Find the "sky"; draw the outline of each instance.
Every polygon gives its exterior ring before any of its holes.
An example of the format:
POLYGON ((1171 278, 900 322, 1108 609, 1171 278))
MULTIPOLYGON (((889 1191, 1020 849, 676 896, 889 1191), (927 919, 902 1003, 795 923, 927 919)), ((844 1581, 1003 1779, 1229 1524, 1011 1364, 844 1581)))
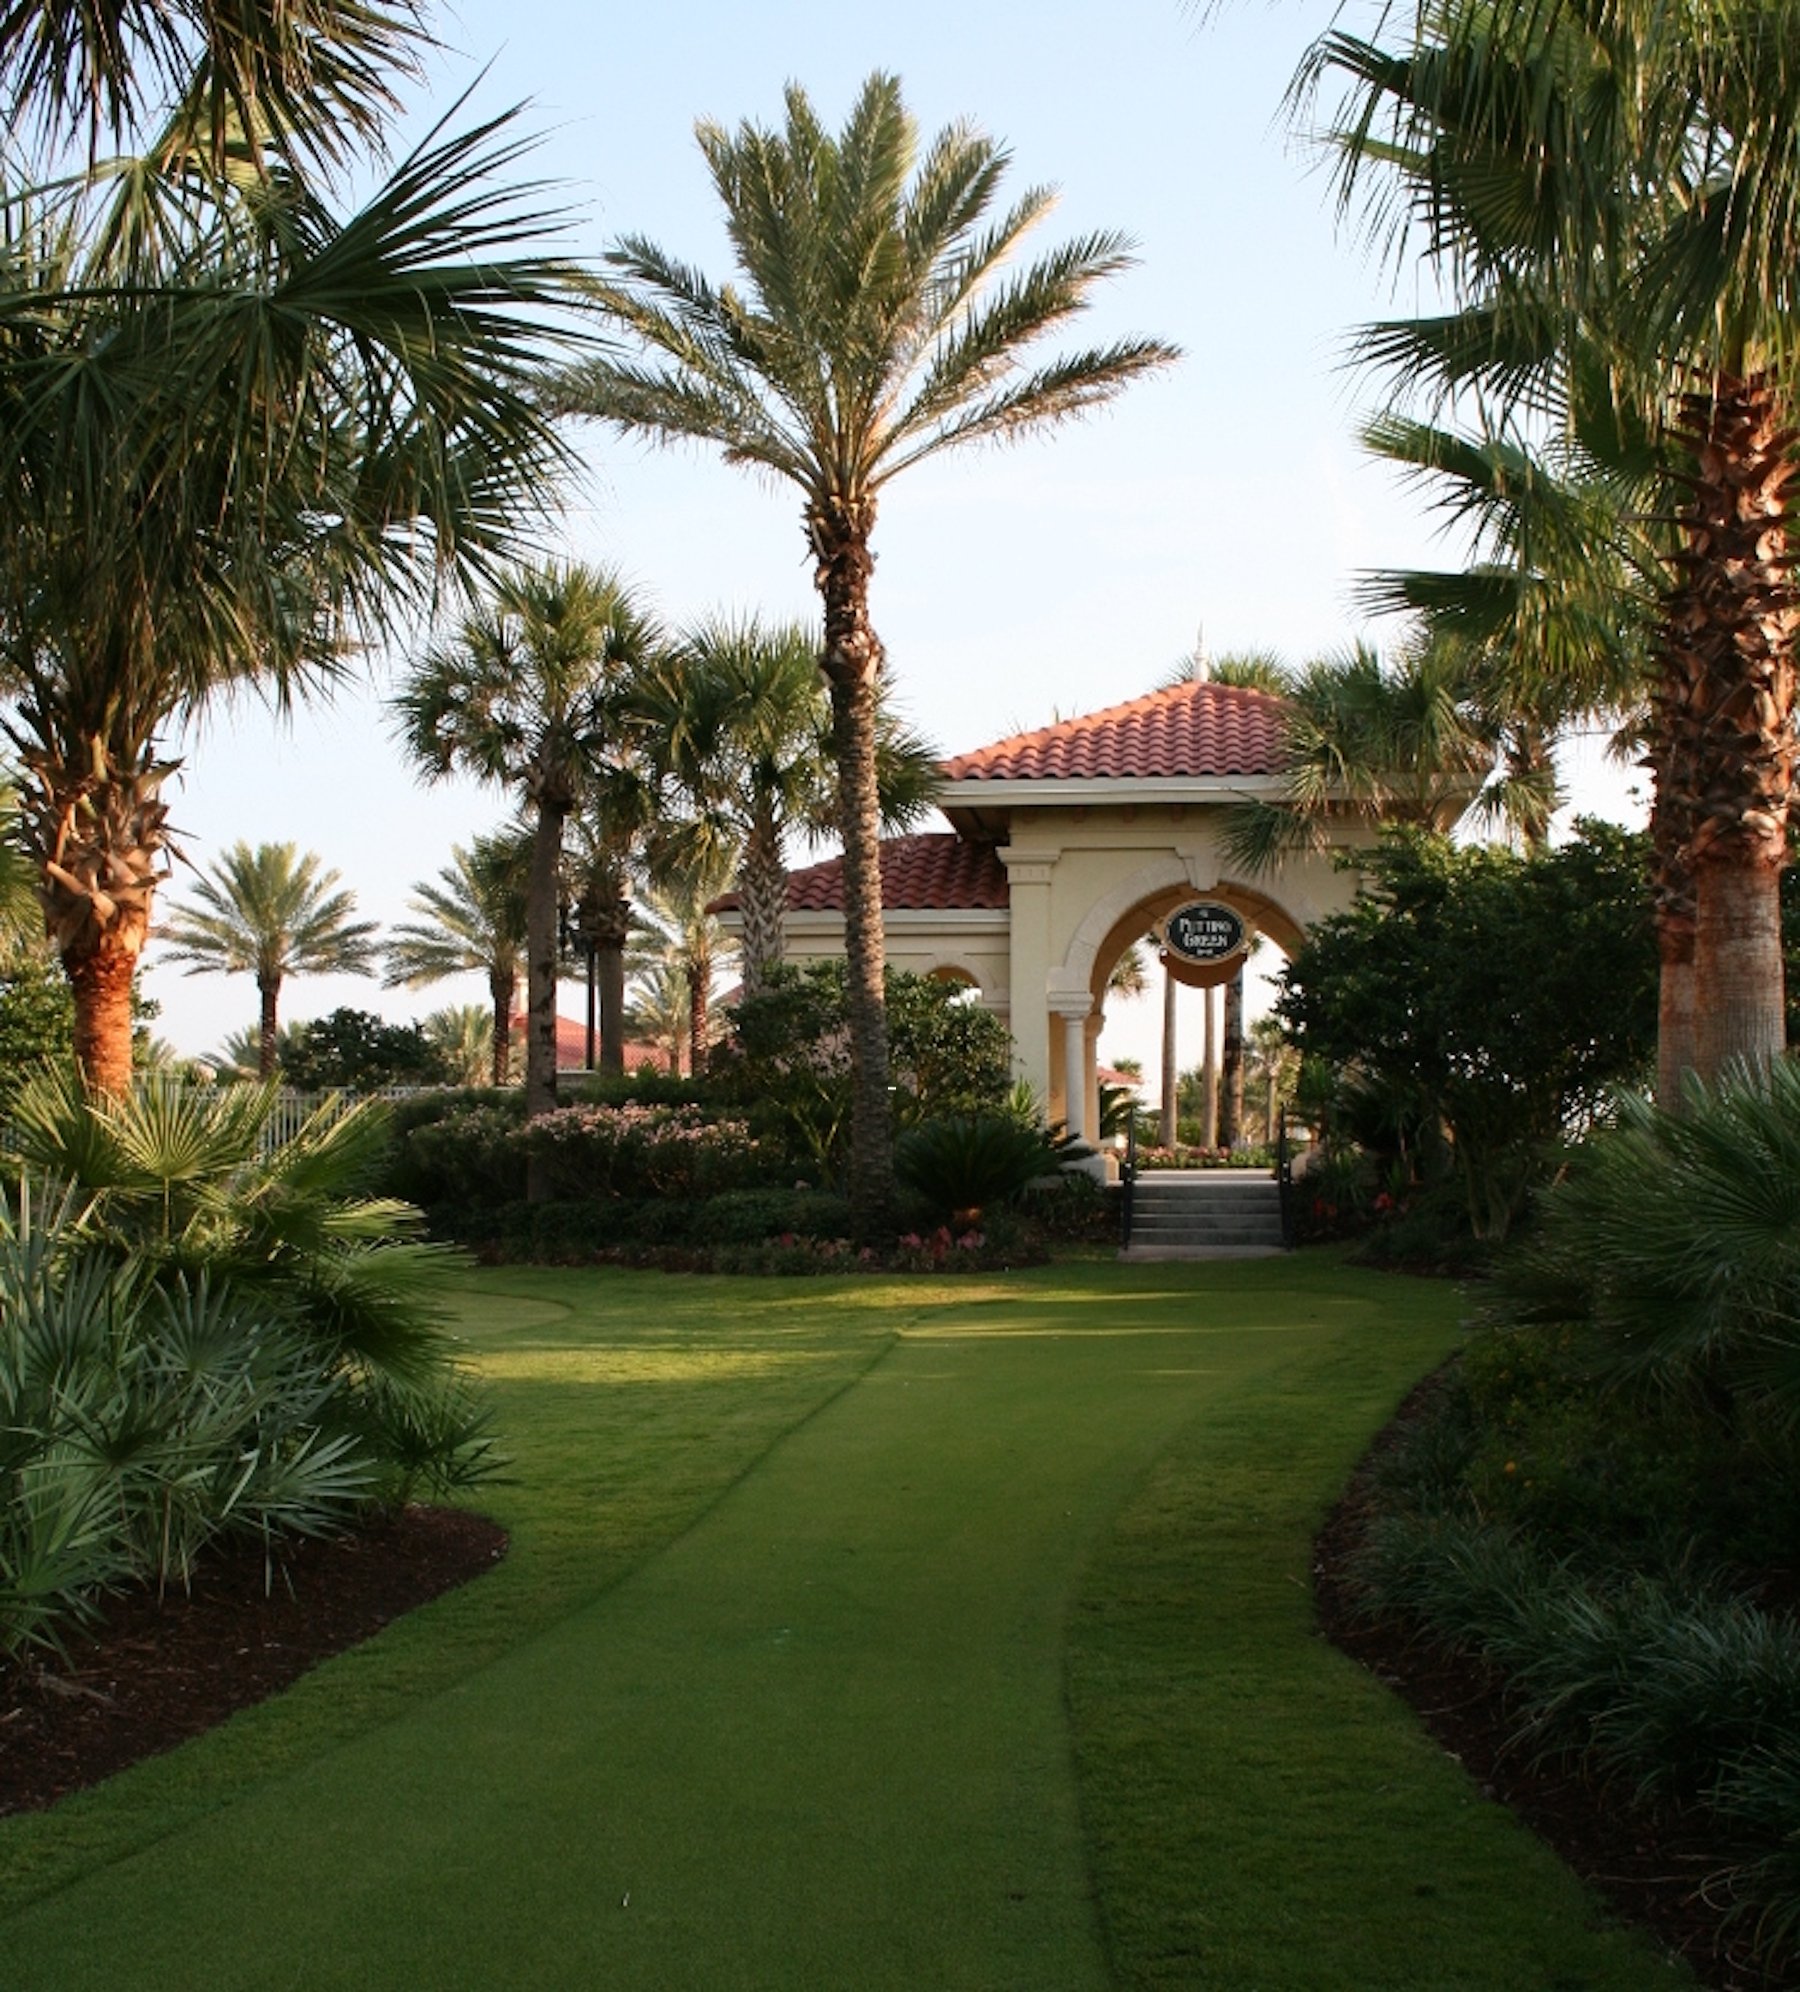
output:
MULTIPOLYGON (((1347 336, 1359 322, 1430 307, 1424 273, 1374 253, 1335 210, 1327 174, 1283 107, 1296 64, 1334 14, 1321 0, 1239 0, 1210 22, 1181 0, 1117 0, 1105 9, 1050 0, 1028 11, 980 0, 914 0, 904 7, 696 0, 677 11, 472 0, 436 21, 446 45, 408 117, 411 132, 522 105, 521 128, 542 135, 528 172, 556 183, 573 253, 597 257, 616 236, 635 233, 722 277, 730 252, 693 132, 695 120, 778 122, 786 83, 799 82, 834 129, 872 70, 896 73, 924 133, 966 118, 1010 149, 1009 191, 1050 182, 1062 195, 1036 246, 1102 228, 1134 237, 1139 264, 1107 287, 1071 339, 1147 333, 1181 345, 1184 362, 1081 423, 1005 449, 958 453, 909 470, 883 499, 872 607, 901 706, 948 753, 1142 694, 1193 650, 1275 649, 1296 660, 1388 631, 1358 625, 1350 595, 1360 569, 1454 561, 1419 500, 1355 444, 1374 390, 1345 368, 1347 336)), ((251 700, 213 712, 187 741, 172 801, 187 860, 202 869, 234 841, 294 841, 343 874, 365 918, 406 919, 409 890, 507 813, 503 796, 460 781, 422 787, 402 762, 384 702, 406 657, 389 655, 331 702, 279 722, 251 700)), ((695 449, 647 450, 588 428, 571 431, 584 462, 542 551, 611 564, 674 625, 718 610, 808 617, 815 606, 795 496, 695 449)), ((204 1054, 256 1015, 247 978, 182 975, 151 942, 143 986, 163 1007, 157 1029, 184 1053, 204 1054)), ((401 1019, 483 994, 475 982, 391 993, 356 977, 307 977, 284 989, 285 1018, 316 1016, 346 1002, 401 1019)), ((1153 1070, 1161 1006, 1147 999, 1111 1014, 1101 1056, 1137 1055, 1153 1070)), ((1576 776, 1585 807, 1630 815, 1624 780, 1588 751, 1576 776)), ((1184 997, 1182 1062, 1198 1058, 1197 998, 1184 997)))

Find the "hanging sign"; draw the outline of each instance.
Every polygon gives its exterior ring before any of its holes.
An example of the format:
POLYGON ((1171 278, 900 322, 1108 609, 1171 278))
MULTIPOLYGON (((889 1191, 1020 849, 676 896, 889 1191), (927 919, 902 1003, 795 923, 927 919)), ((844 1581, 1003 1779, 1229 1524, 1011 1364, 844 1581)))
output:
POLYGON ((1204 966, 1224 963, 1243 951, 1248 940, 1243 918, 1227 904, 1200 900, 1177 908, 1164 922, 1164 940, 1169 952, 1184 961, 1204 966))

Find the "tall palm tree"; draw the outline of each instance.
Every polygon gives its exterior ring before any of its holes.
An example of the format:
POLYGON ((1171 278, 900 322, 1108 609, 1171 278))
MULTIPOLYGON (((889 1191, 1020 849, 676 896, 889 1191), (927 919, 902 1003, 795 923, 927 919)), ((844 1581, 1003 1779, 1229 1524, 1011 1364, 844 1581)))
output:
POLYGON ((625 684, 658 650, 661 638, 645 610, 615 574, 591 566, 565 565, 515 571, 409 671, 395 700, 403 745, 428 780, 459 771, 506 788, 519 804, 533 832, 527 892, 527 964, 526 1113, 531 1118, 556 1106, 555 996, 558 964, 558 913, 565 824, 605 771, 627 767, 638 756, 638 729, 622 693, 625 684))
POLYGON ((490 1000, 489 1079, 495 1087, 508 1084, 511 1018, 527 944, 528 877, 531 841, 529 833, 504 832, 475 840, 470 847, 453 846, 452 863, 439 871, 438 882, 415 885, 410 904, 419 918, 393 927, 387 947, 384 986, 421 988, 458 974, 479 973, 486 979, 490 1000))
POLYGON ((1662 579, 1655 776, 1676 801, 1694 886, 1695 1064, 1705 1076, 1733 1057, 1767 1060, 1785 1041, 1778 899, 1795 763, 1793 708, 1800 602, 1790 579, 1794 337, 1800 306, 1800 175, 1794 143, 1800 16, 1791 0, 1669 11, 1635 0, 1588 12, 1458 0, 1420 12, 1401 48, 1386 50, 1345 35, 1325 38, 1314 60, 1352 85, 1335 131, 1349 198, 1371 171, 1402 174, 1400 208, 1378 191, 1375 212, 1388 217, 1410 208, 1427 227, 1427 247, 1461 298, 1510 311, 1516 299, 1559 312, 1564 352, 1588 340, 1605 355, 1630 394, 1651 401, 1684 462, 1669 495, 1681 541, 1662 579))
MULTIPOLYGON (((757 621, 713 618, 682 633, 662 668, 650 674, 639 694, 658 760, 693 815, 742 851, 735 882, 743 925, 741 965, 745 994, 759 992, 783 956, 787 881, 786 842, 794 831, 813 841, 830 833, 835 815, 830 702, 818 670, 818 635, 797 622, 768 628, 757 621)), ((940 778, 938 751, 896 717, 884 698, 877 716, 877 783, 882 834, 898 834, 928 815, 940 778)))
POLYGON ((372 974, 376 965, 375 922, 353 920, 354 893, 336 889, 341 875, 324 869, 314 853, 301 854, 293 843, 250 845, 239 840, 195 884, 192 902, 178 906, 162 935, 170 961, 188 963, 186 973, 242 973, 254 976, 260 999, 258 1075, 266 1080, 276 1071, 280 991, 287 976, 312 973, 372 974))
POLYGON ((855 1072, 851 1181, 859 1226, 884 1223, 892 1202, 876 753, 877 691, 885 657, 868 605, 877 509, 889 481, 929 455, 984 440, 1006 440, 1084 412, 1175 356, 1166 344, 1134 338, 1028 365, 1025 349, 1084 310, 1097 286, 1129 264, 1129 244, 1114 233, 1083 237, 1014 272, 1010 260, 1053 203, 1039 188, 989 223, 1006 154, 966 125, 947 128, 924 150, 895 78, 877 74, 867 80, 840 135, 827 133, 801 88, 789 85, 783 129, 701 124, 698 139, 727 220, 739 281, 719 287, 640 237, 619 242, 594 288, 596 303, 647 350, 643 360, 606 354, 565 373, 556 394, 564 405, 641 436, 698 438, 797 487, 825 620, 820 665, 830 690, 843 848, 849 1019, 855 1072))
POLYGON ((566 455, 531 387, 569 291, 567 266, 530 253, 547 231, 537 196, 504 185, 518 146, 501 124, 427 137, 346 214, 333 195, 391 118, 394 84, 429 48, 410 7, 334 0, 292 11, 151 0, 123 11, 25 7, 0 20, 0 76, 12 140, 0 165, 0 694, 0 723, 22 774, 24 834, 76 1006, 76 1053, 91 1083, 117 1092, 129 1084, 131 987, 171 843, 164 788, 174 740, 223 687, 257 682, 283 702, 332 681, 349 652, 504 553, 566 455), (86 139, 103 124, 118 152, 86 139))

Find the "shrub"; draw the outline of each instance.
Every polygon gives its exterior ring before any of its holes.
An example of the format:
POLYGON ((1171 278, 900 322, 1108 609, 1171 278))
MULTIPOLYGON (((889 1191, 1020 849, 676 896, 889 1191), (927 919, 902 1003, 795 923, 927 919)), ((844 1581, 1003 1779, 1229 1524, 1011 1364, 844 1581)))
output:
POLYGON ((1045 1130, 1028 1127, 1007 1113, 955 1114, 927 1121, 907 1131, 895 1145, 894 1166, 898 1182, 919 1197, 929 1209, 967 1228, 990 1204, 1009 1202, 1033 1182, 1057 1171, 1062 1162, 1056 1142, 1045 1130))
POLYGON ((106 1586, 183 1575, 219 1534, 247 1530, 266 1542, 335 1525, 362 1506, 405 1501, 420 1483, 442 1489, 468 1484, 492 1467, 486 1416, 441 1327, 434 1283, 446 1255, 410 1237, 416 1212, 360 1194, 387 1142, 379 1108, 318 1112, 281 1148, 265 1139, 274 1089, 248 1086, 208 1100, 156 1081, 126 1100, 84 1099, 74 1079, 46 1074, 23 1088, 13 1108, 14 1141, 25 1160, 67 1186, 43 1191, 29 1175, 0 1207, 0 1646, 48 1642, 106 1586))
POLYGON ((580 1104, 558 1109, 526 1123, 522 1137, 527 1153, 543 1158, 552 1197, 603 1199, 629 1194, 695 1199, 751 1184, 764 1167, 759 1147, 744 1120, 711 1118, 701 1106, 661 1106, 632 1103, 617 1106, 580 1104))

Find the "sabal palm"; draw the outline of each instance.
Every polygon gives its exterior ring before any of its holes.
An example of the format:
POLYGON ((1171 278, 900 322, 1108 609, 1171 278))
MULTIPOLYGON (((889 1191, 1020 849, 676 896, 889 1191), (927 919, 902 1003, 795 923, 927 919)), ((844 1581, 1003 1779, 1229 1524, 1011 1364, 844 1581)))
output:
POLYGON ((558 906, 565 823, 608 769, 628 768, 638 755, 637 726, 622 695, 630 674, 648 664, 661 643, 653 622, 618 577, 598 568, 570 565, 516 571, 407 674, 396 700, 402 743, 427 780, 461 772, 507 789, 532 827, 527 900, 526 1112, 533 1117, 556 1105, 555 1005, 558 906))
POLYGON ((470 847, 453 846, 452 863, 441 870, 437 881, 415 885, 410 903, 419 919, 394 926, 386 950, 385 986, 423 987, 459 974, 478 973, 485 977, 491 1002, 490 1079, 496 1087, 507 1083, 511 1018, 526 949, 530 836, 504 833, 475 840, 470 847))
POLYGON ((1695 875, 1696 1065, 1708 1074, 1733 1055, 1766 1059, 1784 1041, 1778 894, 1794 769, 1793 694, 1800 605, 1789 578, 1793 346, 1800 302, 1800 166, 1795 145, 1800 76, 1800 14, 1790 0, 1675 11, 1627 2, 1590 13, 1461 0, 1420 13, 1406 47, 1389 52, 1345 36, 1328 38, 1317 58, 1354 86, 1337 132, 1351 192, 1370 165, 1422 198, 1431 251, 1463 296, 1495 305, 1502 327, 1518 305, 1560 312, 1565 352, 1586 339, 1606 355, 1632 394, 1653 400, 1685 459, 1672 499, 1682 540, 1662 582, 1658 778, 1692 811, 1686 853, 1695 875))
POLYGON ((1293 850, 1322 847, 1329 823, 1346 816, 1368 822, 1398 822, 1442 826, 1466 813, 1494 761, 1493 741, 1473 707, 1462 656, 1442 642, 1409 648, 1391 665, 1366 645, 1311 661, 1290 679, 1283 716, 1282 792, 1276 800, 1239 803, 1226 814, 1225 843, 1231 858, 1252 872, 1265 870, 1293 850))
POLYGON ((339 213, 325 190, 389 116, 394 77, 426 48, 409 9, 327 3, 290 20, 265 7, 228 11, 151 2, 110 29, 67 8, 19 10, 0 26, 0 75, 37 158, 0 163, 0 530, 0 686, 4 728, 23 775, 25 839, 41 872, 49 927, 75 991, 77 1055, 92 1082, 116 1091, 129 1081, 131 984, 168 846, 169 742, 223 686, 261 682, 283 702, 340 671, 349 641, 368 637, 506 551, 563 453, 529 385, 568 282, 563 265, 515 252, 545 238, 536 199, 502 184, 518 147, 498 125, 425 140, 353 213, 339 213), (67 176, 88 104, 47 53, 66 30, 99 82, 102 110, 126 154, 67 176), (204 56, 167 22, 199 22, 218 32, 204 56), (253 83, 257 114, 237 115, 253 83))
POLYGON ((265 1080, 276 1072, 280 990, 287 976, 312 973, 374 973, 376 923, 353 920, 354 893, 336 889, 340 874, 323 869, 316 854, 301 854, 293 843, 250 845, 239 840, 195 884, 192 902, 177 907, 161 935, 171 961, 187 963, 186 972, 253 975, 260 997, 258 1073, 265 1080))
MULTIPOLYGON (((753 619, 707 621, 681 634, 664 668, 649 677, 641 696, 656 755, 689 809, 742 851, 735 883, 743 926, 741 956, 743 985, 747 995, 759 991, 783 957, 787 878, 786 839, 795 831, 811 839, 829 834, 834 814, 830 703, 818 670, 817 633, 796 622, 769 628, 753 619)), ((891 836, 927 815, 940 778, 937 750, 896 718, 884 700, 877 715, 877 781, 882 831, 891 836)))
POLYGON ((850 1028, 855 1066, 852 1187, 861 1226, 879 1225, 892 1203, 876 759, 877 690, 885 655, 870 615, 871 546, 880 499, 891 480, 925 457, 978 441, 1009 439, 1091 409, 1174 356, 1169 346, 1134 338, 1028 365, 1025 350, 1083 310, 1097 286, 1129 263, 1128 243, 1113 233, 1085 236, 1008 275, 1011 259, 1053 201, 1037 188, 990 222, 1007 158, 996 144, 965 126, 949 127, 923 149, 894 77, 868 79, 840 135, 827 133, 801 88, 789 86, 782 129, 702 123, 697 135, 725 215, 740 282, 719 286, 642 238, 626 238, 611 253, 595 302, 647 350, 645 360, 605 355, 563 376, 559 400, 631 434, 700 439, 797 487, 825 620, 820 665, 830 690, 844 860, 850 1028))

